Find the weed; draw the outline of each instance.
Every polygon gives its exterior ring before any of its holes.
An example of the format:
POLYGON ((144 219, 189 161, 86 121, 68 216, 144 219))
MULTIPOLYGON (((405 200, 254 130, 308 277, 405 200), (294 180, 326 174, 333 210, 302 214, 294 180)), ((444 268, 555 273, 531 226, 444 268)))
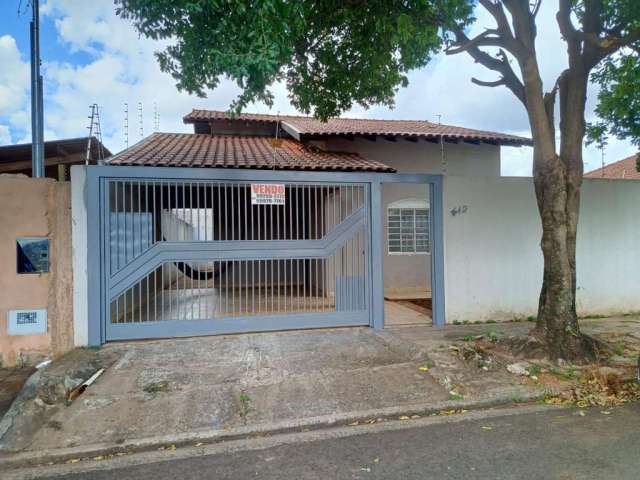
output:
POLYGON ((250 398, 247 394, 243 393, 239 394, 239 399, 241 406, 240 414, 242 417, 246 417, 249 412, 251 399, 250 398))
POLYGON ((479 320, 477 321, 472 322, 475 324, 480 324, 485 323, 479 320))
POLYGON ((529 322, 536 322, 537 318, 535 316, 531 316, 531 315, 526 318, 526 320, 529 322))
POLYGON ((487 333, 487 337, 491 343, 496 343, 499 341, 499 337, 498 333, 494 331, 491 331, 487 333))
POLYGON ((471 334, 470 334, 461 338, 462 341, 466 342, 470 342, 474 340, 475 336, 471 334))
POLYGON ((625 352, 625 348, 624 344, 619 343, 614 346, 613 351, 616 355, 620 356, 624 356, 625 352))
POLYGON ((572 367, 568 367, 563 373, 562 371, 562 377, 566 380, 573 380, 577 378, 577 376, 578 372, 576 368, 572 367))
POLYGON ((455 401, 460 401, 464 399, 464 396, 460 394, 453 392, 451 392, 449 398, 450 400, 455 401))
POLYGON ((63 426, 61 422, 57 420, 49 420, 51 421, 47 422, 47 426, 52 429, 55 430, 59 431, 62 430, 63 426))
POLYGON ((150 383, 144 386, 143 389, 144 392, 153 394, 161 392, 165 392, 169 391, 169 386, 168 382, 164 381, 159 381, 161 382, 156 382, 150 383))
POLYGON ((488 324, 493 324, 497 323, 497 321, 492 319, 488 320, 485 322, 488 324))
POLYGON ((542 369, 541 365, 535 364, 529 365, 531 366, 526 367, 526 371, 528 372, 530 376, 537 376, 541 373, 542 369))
POLYGON ((432 368, 434 367, 434 363, 431 361, 426 361, 426 362, 418 367, 418 370, 422 372, 427 372, 432 368))
POLYGON ((472 323, 468 320, 463 320, 462 323, 464 325, 468 325, 472 323))
POLYGON ((462 324, 459 320, 455 320, 451 323, 453 323, 453 325, 460 325, 462 324))

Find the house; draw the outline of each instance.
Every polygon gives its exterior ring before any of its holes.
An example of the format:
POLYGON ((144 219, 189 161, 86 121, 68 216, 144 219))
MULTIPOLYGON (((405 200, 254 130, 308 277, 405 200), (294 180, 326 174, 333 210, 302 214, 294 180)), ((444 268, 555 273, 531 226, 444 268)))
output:
POLYGON ((586 178, 626 179, 640 179, 640 172, 638 169, 639 154, 636 154, 594 170, 584 174, 586 178))
POLYGON ((442 322, 442 305, 433 305, 443 271, 433 259, 441 241, 441 218, 432 214, 432 202, 441 202, 440 180, 442 173, 492 177, 500 176, 500 146, 530 145, 529 138, 418 121, 332 119, 325 123, 309 117, 244 114, 234 116, 218 111, 194 110, 183 118, 194 127, 194 133, 156 133, 107 160, 101 187, 105 196, 98 201, 105 227, 91 245, 104 245, 96 259, 103 262, 101 276, 110 271, 101 307, 108 322, 99 335, 102 340, 326 326, 373 324, 373 302, 383 309, 385 300, 409 302, 427 321, 442 322), (372 292, 379 288, 383 295, 374 300, 372 292), (216 319, 210 325, 200 319, 216 319))
MULTIPOLYGON (((73 165, 89 164, 94 165, 99 161, 112 155, 110 151, 95 137, 81 137, 44 142, 45 177, 65 181, 69 181, 69 168, 73 165)), ((32 147, 31 143, 0 146, 0 174, 23 174, 31 177, 32 168, 31 163, 32 147)))

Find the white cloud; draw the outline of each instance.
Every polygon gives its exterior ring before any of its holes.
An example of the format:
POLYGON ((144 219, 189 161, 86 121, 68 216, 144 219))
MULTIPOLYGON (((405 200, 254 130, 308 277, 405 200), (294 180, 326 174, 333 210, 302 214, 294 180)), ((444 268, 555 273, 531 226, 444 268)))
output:
MULTIPOLYGON (((23 62, 15 40, 12 36, 8 35, 0 36, 0 65, 4 65, 0 70, 0 119, 9 122, 9 118, 28 106, 28 95, 30 87, 29 65, 27 62, 23 62)), ((0 143, 11 143, 11 135, 7 133, 2 136, 0 143)), ((5 124, 3 127, 9 128, 5 124)))

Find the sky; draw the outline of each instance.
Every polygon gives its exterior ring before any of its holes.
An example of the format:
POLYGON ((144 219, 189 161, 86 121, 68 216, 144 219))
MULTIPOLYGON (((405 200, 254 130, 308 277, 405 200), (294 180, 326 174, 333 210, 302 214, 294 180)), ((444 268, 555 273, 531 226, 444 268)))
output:
MULTIPOLYGON (((200 98, 178 91, 171 76, 161 72, 153 54, 167 44, 140 37, 131 24, 115 15, 113 0, 41 0, 41 52, 44 81, 45 140, 84 136, 88 134, 90 104, 97 103, 100 107, 101 124, 104 144, 114 153, 125 147, 124 123, 126 102, 129 110, 129 146, 155 130, 154 112, 158 112, 160 132, 191 132, 193 127, 182 124, 182 117, 193 108, 227 109, 240 90, 231 82, 224 80, 216 90, 207 92, 207 98, 200 98), (139 120, 139 104, 142 104, 142 124, 139 120)), ((497 78, 465 54, 453 56, 438 55, 424 68, 409 74, 409 86, 398 91, 395 107, 354 108, 344 116, 369 118, 430 120, 453 125, 530 136, 525 109, 505 87, 491 88, 476 86, 470 82, 471 76, 490 81, 497 78)), ((29 24, 31 17, 28 0, 0 0, 0 145, 30 142, 29 24)), ((558 32, 554 17, 554 2, 544 2, 538 17, 539 30, 537 46, 544 85, 548 90, 566 64, 566 50, 558 32)), ((531 147, 502 147, 502 175, 531 176, 531 147)), ((273 87, 276 99, 272 109, 263 104, 250 105, 247 112, 292 114, 297 113, 290 105, 285 87, 278 84, 273 87)), ((628 142, 611 139, 605 151, 605 164, 636 153, 636 149, 628 142)), ((584 149, 585 172, 601 166, 603 153, 592 145, 584 149)), ((479 31, 493 25, 489 17, 479 7, 474 30, 479 31)), ((587 104, 587 120, 592 119, 598 89, 591 85, 587 104)))

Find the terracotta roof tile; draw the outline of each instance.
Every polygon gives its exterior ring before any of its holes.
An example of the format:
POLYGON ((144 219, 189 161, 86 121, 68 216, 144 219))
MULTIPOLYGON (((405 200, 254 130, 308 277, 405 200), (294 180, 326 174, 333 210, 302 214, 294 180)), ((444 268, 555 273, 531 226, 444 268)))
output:
POLYGON ((531 139, 513 135, 433 123, 427 121, 405 120, 388 120, 337 118, 331 118, 326 123, 311 117, 283 115, 277 116, 273 115, 245 113, 233 116, 226 112, 211 110, 198 110, 194 110, 183 118, 185 123, 195 123, 219 120, 234 120, 252 122, 272 123, 279 120, 302 135, 368 135, 437 138, 442 134, 445 138, 454 139, 490 141, 506 145, 531 145, 531 139))
POLYGON ((622 160, 607 165, 603 168, 596 169, 585 174, 585 177, 590 178, 624 179, 640 179, 640 173, 637 169, 638 153, 622 160))
POLYGON ((289 139, 281 139, 279 147, 273 152, 273 137, 249 136, 213 136, 205 134, 155 133, 108 160, 109 165, 193 167, 238 168, 291 170, 360 171, 394 172, 394 169, 379 162, 368 160, 354 153, 327 152, 307 147, 297 141, 289 139))

